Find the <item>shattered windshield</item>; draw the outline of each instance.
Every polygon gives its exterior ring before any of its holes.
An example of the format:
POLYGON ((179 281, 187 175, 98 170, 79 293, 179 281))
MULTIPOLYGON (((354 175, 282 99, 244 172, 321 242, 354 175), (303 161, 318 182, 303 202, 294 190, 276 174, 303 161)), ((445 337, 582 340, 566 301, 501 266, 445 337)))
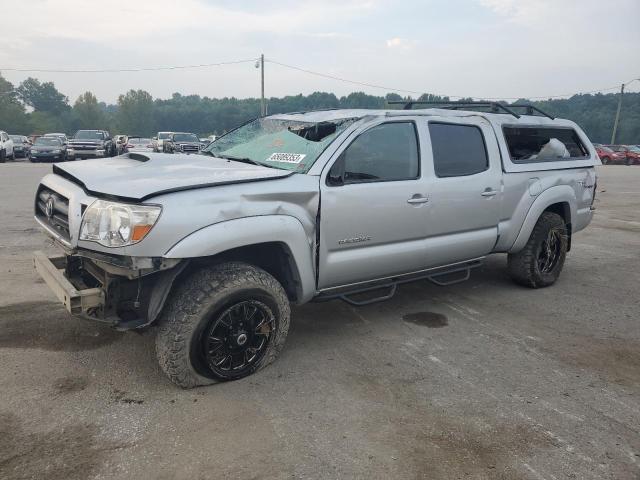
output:
POLYGON ((246 160, 267 166, 304 173, 308 171, 327 146, 343 131, 357 119, 353 118, 334 121, 312 123, 272 118, 259 118, 219 138, 207 146, 203 151, 219 157, 233 159, 246 160))

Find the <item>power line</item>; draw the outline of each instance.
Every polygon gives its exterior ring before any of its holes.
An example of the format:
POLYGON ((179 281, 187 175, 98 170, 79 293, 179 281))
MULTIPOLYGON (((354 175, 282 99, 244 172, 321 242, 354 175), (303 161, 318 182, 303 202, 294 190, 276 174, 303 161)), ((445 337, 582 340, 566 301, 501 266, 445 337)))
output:
MULTIPOLYGON (((256 62, 256 58, 200 64, 165 66, 100 69, 59 69, 37 68, 19 68, 15 67, 0 68, 0 72, 5 71, 33 73, 117 73, 195 69, 256 62)), ((264 61, 283 67, 299 71, 307 74, 355 85, 395 92, 417 95, 421 95, 425 92, 386 86, 349 79, 296 66, 265 58, 264 61)), ((619 86, 614 86, 588 91, 554 95, 538 96, 503 97, 483 97, 479 96, 473 97, 432 93, 432 95, 457 99, 468 98, 483 100, 517 100, 523 98, 531 100, 540 100, 569 97, 578 94, 589 94, 617 90, 619 86)))
MULTIPOLYGON (((271 63, 284 67, 320 77, 327 78, 352 84, 391 91, 406 93, 416 94, 420 95, 425 92, 419 92, 410 90, 394 88, 390 87, 361 82, 348 79, 318 72, 286 64, 270 59, 265 59, 265 61, 271 63)), ((454 96, 457 98, 464 98, 462 97, 454 96)))
POLYGON ((256 62, 256 58, 250 59, 212 63, 187 65, 171 66, 145 67, 124 68, 102 69, 55 69, 33 68, 0 68, 0 71, 8 71, 34 73, 117 73, 132 72, 155 71, 170 70, 189 69, 202 68, 238 64, 252 62, 256 62))
MULTIPOLYGON (((364 86, 398 92, 421 95, 426 92, 420 92, 404 89, 394 88, 373 84, 352 80, 341 77, 310 70, 269 59, 265 59, 265 61, 284 67, 303 72, 309 74, 356 85, 364 86)), ((474 97, 454 95, 436 94, 431 94, 437 96, 462 99, 463 98, 469 98, 481 100, 518 100, 524 98, 531 100, 535 100, 568 97, 578 94, 590 94, 613 90, 617 90, 619 86, 615 86, 594 90, 574 93, 542 96, 501 97, 474 97)))

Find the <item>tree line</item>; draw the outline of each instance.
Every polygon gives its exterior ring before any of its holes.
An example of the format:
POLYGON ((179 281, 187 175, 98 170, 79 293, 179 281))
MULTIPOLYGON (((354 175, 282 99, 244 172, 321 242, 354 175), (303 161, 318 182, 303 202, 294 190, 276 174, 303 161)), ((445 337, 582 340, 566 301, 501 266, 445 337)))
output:
MULTIPOLYGON (((257 116, 260 110, 260 100, 256 98, 239 99, 233 97, 213 98, 175 93, 168 99, 155 99, 145 90, 131 90, 119 96, 116 104, 101 103, 92 92, 88 91, 79 96, 73 103, 50 82, 42 82, 34 78, 28 78, 15 87, 0 75, 0 129, 10 133, 27 135, 60 132, 72 134, 79 129, 105 129, 114 134, 121 133, 150 137, 159 131, 185 131, 205 135, 214 134, 219 135, 257 116)), ((552 115, 572 120, 578 123, 594 142, 609 143, 619 96, 619 94, 574 95, 570 98, 533 102, 523 99, 518 101, 532 103, 552 115)), ((269 114, 331 108, 390 108, 387 102, 409 100, 395 93, 379 96, 356 92, 340 97, 328 92, 268 98, 268 110, 269 114)), ((626 93, 617 134, 617 143, 640 144, 640 93, 626 93)), ((425 94, 416 100, 442 101, 449 98, 425 94)))

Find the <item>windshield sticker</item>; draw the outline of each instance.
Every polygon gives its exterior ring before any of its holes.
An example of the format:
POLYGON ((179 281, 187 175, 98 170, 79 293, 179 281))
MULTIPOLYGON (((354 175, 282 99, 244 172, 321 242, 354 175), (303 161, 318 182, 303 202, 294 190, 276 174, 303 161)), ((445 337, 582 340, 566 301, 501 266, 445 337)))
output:
POLYGON ((286 153, 273 153, 265 160, 267 161, 287 163, 297 164, 301 162, 306 156, 306 154, 286 153))

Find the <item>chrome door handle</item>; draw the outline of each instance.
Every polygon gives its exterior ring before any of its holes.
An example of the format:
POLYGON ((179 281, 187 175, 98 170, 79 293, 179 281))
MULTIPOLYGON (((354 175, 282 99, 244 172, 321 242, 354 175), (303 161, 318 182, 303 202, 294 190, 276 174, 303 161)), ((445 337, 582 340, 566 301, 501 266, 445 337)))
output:
POLYGON ((481 193, 481 196, 486 197, 491 197, 497 195, 498 192, 495 190, 486 190, 481 193))
POLYGON ((410 198, 407 201, 408 204, 419 204, 426 203, 430 200, 428 196, 426 196, 415 195, 410 198))

